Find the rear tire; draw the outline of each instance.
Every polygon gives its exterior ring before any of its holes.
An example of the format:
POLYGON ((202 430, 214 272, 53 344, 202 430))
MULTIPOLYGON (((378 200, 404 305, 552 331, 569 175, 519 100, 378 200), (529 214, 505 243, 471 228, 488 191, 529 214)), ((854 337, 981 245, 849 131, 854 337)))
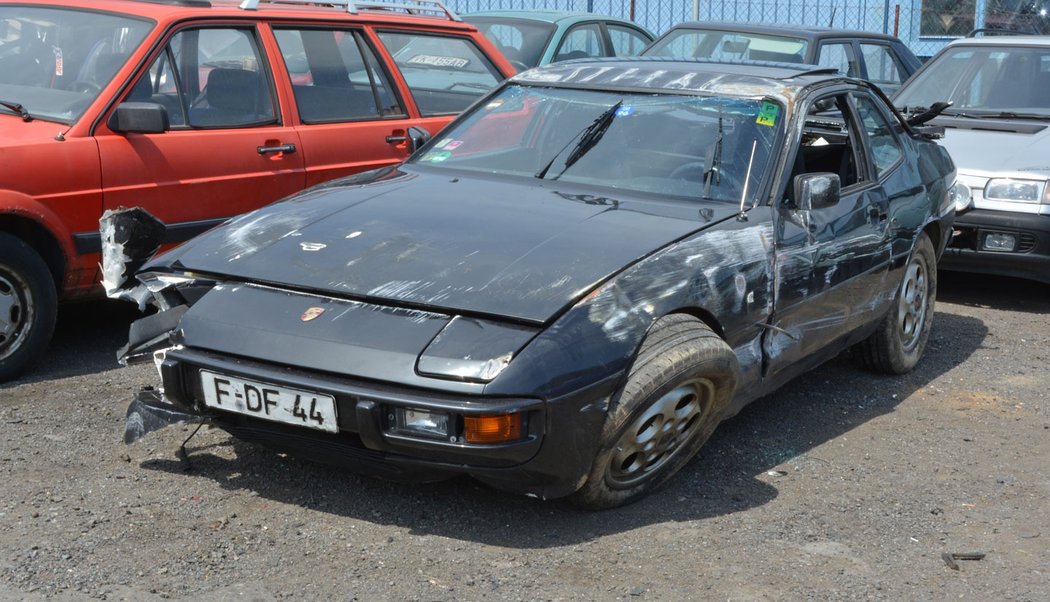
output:
POLYGON ((735 355, 726 343, 701 321, 688 315, 672 314, 657 321, 643 343, 623 387, 612 399, 598 452, 583 486, 570 497, 570 501, 581 508, 596 510, 617 507, 634 501, 661 485, 693 458, 710 436, 723 417, 736 386, 739 368, 735 355))
POLYGON ((903 374, 912 370, 921 358, 929 337, 934 315, 937 287, 936 254, 932 243, 926 233, 921 233, 905 269, 904 275, 893 305, 872 335, 854 346, 853 352, 863 367, 873 371, 889 374, 903 374))
POLYGON ((45 262, 31 247, 21 240, 8 234, 0 233, 0 383, 12 379, 39 361, 44 353, 53 333, 57 312, 57 293, 49 270, 45 262))

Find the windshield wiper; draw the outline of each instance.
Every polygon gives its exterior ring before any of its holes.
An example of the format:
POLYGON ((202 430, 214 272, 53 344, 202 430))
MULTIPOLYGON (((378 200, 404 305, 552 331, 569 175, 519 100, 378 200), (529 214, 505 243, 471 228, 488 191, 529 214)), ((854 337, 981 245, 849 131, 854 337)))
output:
POLYGON ((710 188, 713 180, 716 185, 720 185, 720 167, 724 134, 722 109, 720 105, 719 109, 718 128, 718 134, 715 142, 709 154, 705 159, 707 167, 704 172, 704 180, 703 199, 710 199, 710 188))
MULTIPOLYGON (((621 99, 600 115, 577 136, 570 139, 569 144, 578 137, 579 140, 565 161, 561 171, 551 179, 557 179, 585 154, 599 142, 615 118, 617 112, 623 103, 621 99)), ((568 146, 568 142, 542 169, 535 174, 536 178, 543 179, 558 158, 568 146)))
POLYGON ((993 119, 997 118, 1008 119, 1029 119, 1050 120, 1050 115, 1043 114, 1007 111, 1002 111, 997 113, 984 113, 975 115, 975 117, 985 119, 993 119))
POLYGON ((33 119, 29 112, 21 104, 14 102, 4 100, 0 100, 0 105, 18 113, 25 122, 29 122, 33 119))

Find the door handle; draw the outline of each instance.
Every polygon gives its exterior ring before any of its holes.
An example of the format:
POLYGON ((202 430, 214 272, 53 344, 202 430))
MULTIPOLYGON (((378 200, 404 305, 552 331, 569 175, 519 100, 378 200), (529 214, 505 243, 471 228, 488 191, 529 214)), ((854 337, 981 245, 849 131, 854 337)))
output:
POLYGON ((385 142, 392 144, 399 144, 403 143, 407 141, 407 135, 389 135, 385 137, 385 142))
POLYGON ((274 153, 294 153, 297 151, 295 144, 283 144, 285 145, 269 146, 261 146, 257 147, 258 154, 262 155, 274 153))

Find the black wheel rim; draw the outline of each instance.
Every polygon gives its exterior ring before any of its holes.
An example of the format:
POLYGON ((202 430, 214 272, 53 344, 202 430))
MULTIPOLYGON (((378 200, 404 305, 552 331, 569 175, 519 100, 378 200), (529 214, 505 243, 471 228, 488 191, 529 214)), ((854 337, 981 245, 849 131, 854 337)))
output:
POLYGON ((13 274, 0 270, 0 360, 5 359, 14 353, 21 345, 32 315, 32 301, 25 283, 19 279, 13 274))
POLYGON ((606 472, 607 481, 611 487, 623 489, 633 487, 649 479, 664 466, 680 455, 694 437, 702 423, 702 418, 714 393, 714 385, 706 379, 697 379, 680 384, 655 400, 625 429, 614 447, 606 472))

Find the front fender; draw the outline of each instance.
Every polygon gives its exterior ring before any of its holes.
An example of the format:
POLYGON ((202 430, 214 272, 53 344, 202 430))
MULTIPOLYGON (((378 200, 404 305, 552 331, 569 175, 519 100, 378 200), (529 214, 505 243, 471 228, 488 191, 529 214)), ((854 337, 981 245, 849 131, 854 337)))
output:
POLYGON ((7 189, 9 190, 0 190, 0 216, 9 215, 26 219, 35 223, 50 233, 59 247, 66 265, 71 265, 76 253, 73 243, 72 234, 63 221, 55 212, 32 197, 23 193, 7 189))

